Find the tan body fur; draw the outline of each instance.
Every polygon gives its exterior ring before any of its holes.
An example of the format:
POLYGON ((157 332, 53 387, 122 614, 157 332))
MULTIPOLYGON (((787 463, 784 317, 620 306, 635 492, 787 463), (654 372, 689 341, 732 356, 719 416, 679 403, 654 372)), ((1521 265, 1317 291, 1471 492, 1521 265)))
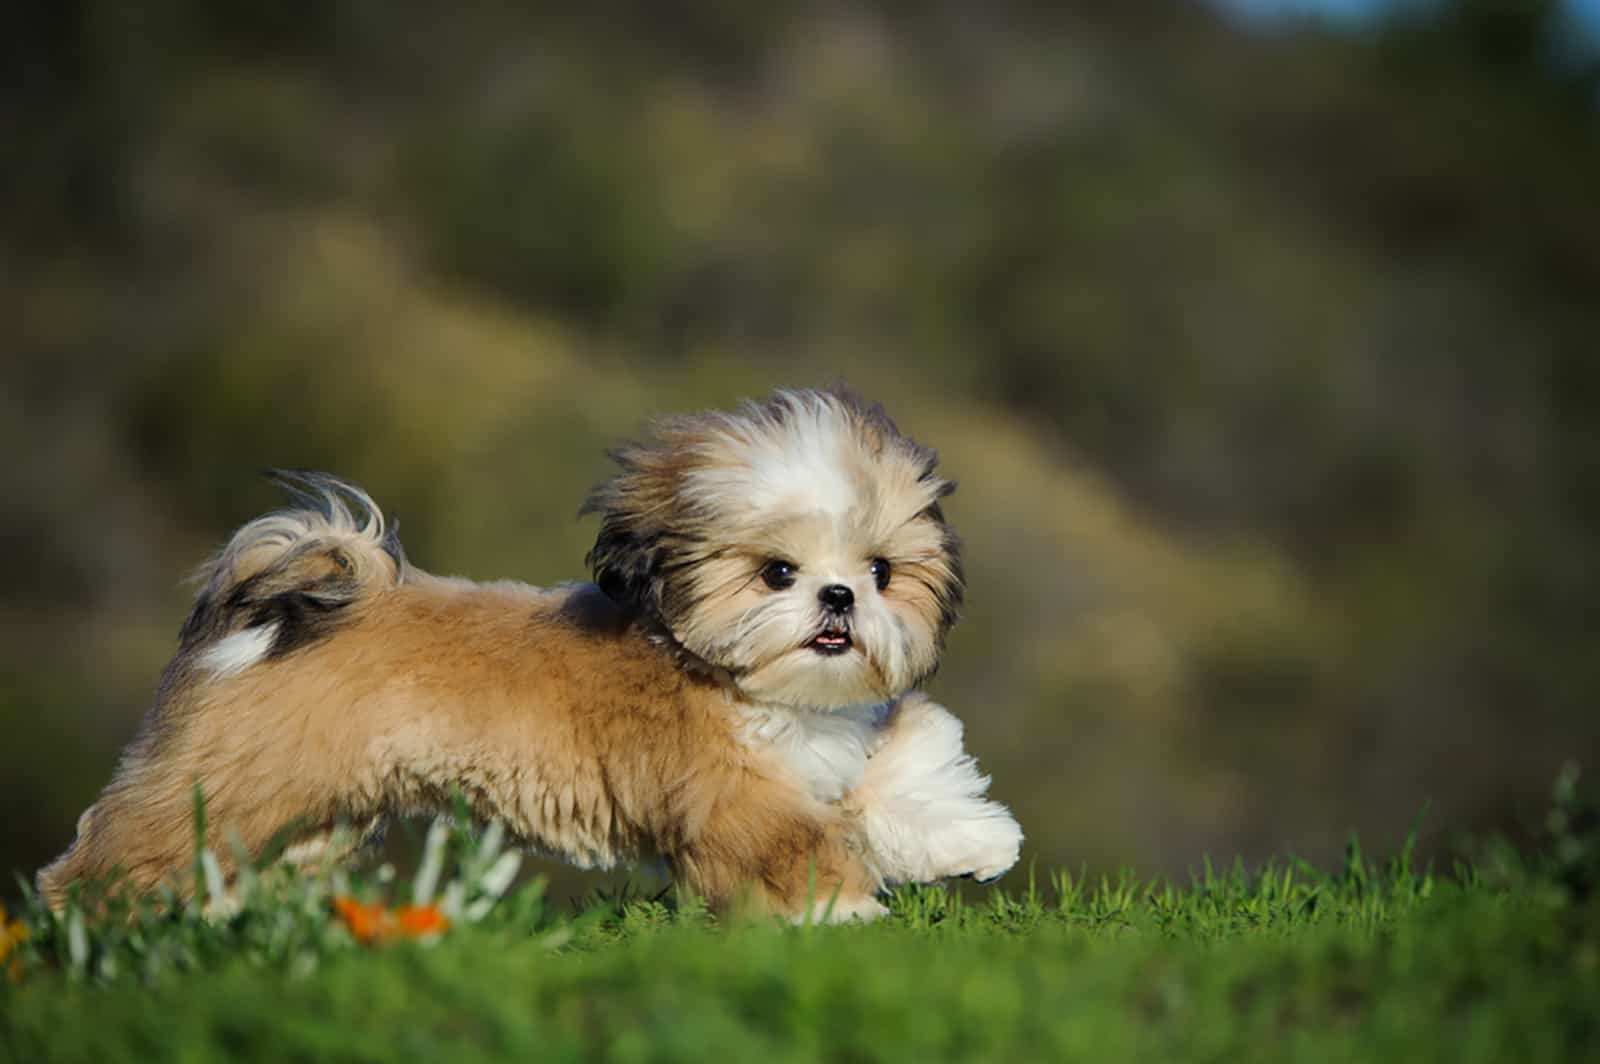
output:
MULTIPOLYGON (((871 490, 876 525, 852 509, 829 516, 812 505, 759 532, 829 587, 854 586, 861 601, 840 613, 820 609, 814 587, 753 583, 775 548, 717 540, 686 516, 669 525, 681 564, 641 515, 660 522, 664 506, 627 507, 660 482, 637 485, 637 467, 610 484, 595 583, 544 588, 437 577, 409 565, 370 498, 328 477, 303 481, 305 506, 247 524, 214 562, 146 722, 107 789, 81 819, 73 846, 37 877, 46 900, 59 907, 71 883, 121 872, 141 892, 167 881, 181 893, 194 859, 193 792, 200 785, 213 842, 237 838, 251 854, 295 824, 294 854, 317 856, 338 823, 370 828, 393 816, 444 808, 458 791, 480 818, 498 820, 529 845, 588 867, 659 856, 682 885, 720 908, 742 899, 792 917, 831 901, 836 918, 881 914, 873 895, 889 883, 969 873, 988 879, 1013 864, 1022 835, 962 749, 960 722, 906 686, 930 669, 960 590, 954 543, 933 500, 950 489, 931 478, 932 456, 906 442, 903 466, 885 474, 902 508, 886 507, 874 475, 899 437, 848 400, 802 392, 767 421, 734 422, 738 458, 754 425, 782 442, 800 420, 852 460, 852 484, 828 483, 835 498, 871 490), (902 583, 881 579, 874 600, 868 568, 897 546, 902 583), (812 629, 836 640, 851 632, 860 650, 823 652, 812 629), (850 546, 855 528, 878 529, 863 553, 850 546), (364 524, 343 497, 368 511, 364 524)), ((679 466, 724 473, 715 447, 679 444, 679 466)), ((698 501, 692 515, 719 535, 736 522, 698 501)))
POLYGON ((131 751, 117 782, 82 822, 74 847, 40 877, 47 898, 58 902, 67 883, 122 868, 135 888, 146 889, 193 866, 192 781, 200 782, 213 828, 237 832, 251 852, 296 819, 313 839, 339 822, 363 824, 376 817, 443 808, 457 788, 480 817, 499 819, 529 844, 584 865, 603 867, 653 854, 664 858, 688 888, 718 904, 748 888, 783 911, 802 903, 810 861, 816 860, 816 889, 859 898, 877 886, 863 866, 846 810, 813 800, 782 766, 737 742, 727 689, 683 670, 590 584, 546 590, 508 583, 480 585, 412 572, 406 582, 361 603, 361 614, 335 639, 220 681, 189 674, 180 664, 140 746, 131 751))

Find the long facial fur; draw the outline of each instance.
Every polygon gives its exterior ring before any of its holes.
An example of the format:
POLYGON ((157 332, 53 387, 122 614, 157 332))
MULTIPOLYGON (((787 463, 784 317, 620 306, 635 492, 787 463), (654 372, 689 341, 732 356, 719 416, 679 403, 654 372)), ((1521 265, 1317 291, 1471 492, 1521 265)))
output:
POLYGON ((915 685, 933 672, 964 592, 958 542, 939 505, 954 485, 936 474, 936 454, 902 434, 881 409, 845 392, 784 392, 731 413, 710 412, 660 422, 652 440, 615 451, 621 472, 594 492, 584 510, 601 514, 603 523, 590 559, 599 586, 653 619, 672 643, 697 663, 726 673, 743 694, 755 701, 815 710, 885 700, 915 685), (822 657, 806 646, 828 620, 817 595, 824 586, 843 584, 855 595, 848 623, 853 651, 836 657, 822 657), (777 558, 795 564, 795 586, 774 591, 761 580, 762 567, 777 558), (889 562, 890 581, 880 592, 869 570, 875 558, 889 562))
POLYGON ((938 505, 951 486, 936 475, 934 454, 900 434, 880 409, 838 392, 790 392, 733 412, 665 421, 652 440, 619 451, 620 472, 589 499, 602 524, 591 556, 597 583, 549 588, 437 578, 409 564, 377 506, 360 490, 319 475, 289 477, 297 506, 246 524, 200 574, 203 585, 143 726, 102 795, 80 819, 75 843, 37 878, 50 904, 62 904, 72 883, 121 870, 139 891, 170 881, 182 894, 193 861, 192 788, 199 783, 215 835, 255 851, 288 824, 302 827, 293 852, 322 853, 334 824, 375 825, 393 815, 441 807, 459 791, 482 817, 502 820, 527 843, 591 866, 658 853, 686 887, 724 906, 748 890, 762 907, 792 914, 837 890, 836 916, 882 912, 872 893, 888 881, 1002 870, 1014 861, 1021 834, 960 748, 960 723, 924 700, 901 712, 892 700, 932 671, 963 592, 957 546, 938 505), (851 653, 826 656, 807 646, 824 621, 816 591, 828 582, 854 589, 851 653), (794 587, 773 591, 760 580, 760 567, 775 556, 797 565, 794 587), (945 794, 936 823, 900 807, 936 790, 945 794), (888 559, 893 575, 880 594, 868 570, 873 558, 888 559), (867 703, 874 712, 821 717, 805 711, 867 703))

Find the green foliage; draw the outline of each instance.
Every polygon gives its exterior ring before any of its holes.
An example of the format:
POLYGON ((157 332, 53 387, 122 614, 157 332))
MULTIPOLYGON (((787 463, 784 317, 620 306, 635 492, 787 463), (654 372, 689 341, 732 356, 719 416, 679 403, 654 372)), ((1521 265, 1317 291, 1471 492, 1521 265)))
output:
MULTIPOLYGON (((394 866, 385 863, 366 875, 326 866, 310 875, 278 857, 293 831, 287 830, 254 861, 235 847, 234 859, 241 872, 228 884, 214 850, 204 846, 204 809, 196 794, 197 850, 190 897, 181 900, 168 886, 146 897, 132 897, 115 882, 75 884, 68 904, 59 912, 50 910, 22 884, 29 935, 16 950, 25 971, 50 969, 72 983, 111 984, 126 981, 154 984, 173 978, 198 975, 237 963, 303 976, 315 971, 326 958, 355 945, 361 934, 332 917, 335 897, 372 905, 397 895, 394 866)), ((513 920, 530 932, 544 922, 544 883, 535 878, 502 902, 517 873, 521 854, 504 848, 504 827, 493 823, 481 836, 473 834, 459 812, 453 822, 442 819, 430 826, 416 872, 404 894, 409 905, 432 905, 453 925, 465 928, 484 920, 499 902, 499 920, 513 920)), ((350 840, 335 838, 328 846, 336 853, 350 840)))
MULTIPOLYGON (((20 980, 0 990, 0 1053, 19 1061, 262 1058, 615 1059, 1217 1059, 1582 1060, 1600 1044, 1592 1003, 1600 996, 1600 908, 1563 885, 1572 860, 1567 826, 1553 834, 1554 850, 1524 861, 1505 848, 1495 876, 1463 863, 1447 876, 1411 866, 1411 842, 1386 861, 1373 862, 1352 838, 1341 868, 1328 874, 1297 860, 1256 869, 1206 863, 1183 885, 1124 874, 1093 879, 1064 871, 971 901, 945 885, 901 887, 889 897, 890 915, 874 925, 722 924, 696 903, 620 892, 563 915, 549 907, 540 879, 512 889, 497 829, 474 835, 462 817, 434 824, 409 890, 396 883, 390 865, 365 874, 291 875, 280 863, 249 869, 226 901, 201 860, 195 901, 110 902, 91 920, 77 898, 59 915, 27 898, 20 980), (418 939, 365 943, 329 909, 331 897, 438 902, 454 926, 418 939)), ((1559 783, 1555 817, 1569 814, 1576 800, 1571 774, 1559 783)))
POLYGON ((568 112, 499 116, 499 127, 484 129, 453 114, 412 148, 412 198, 428 248, 443 268, 504 298, 570 313, 587 322, 623 319, 653 292, 661 250, 660 221, 649 208, 648 189, 636 179, 646 162, 615 142, 616 121, 586 111, 582 116, 568 112))

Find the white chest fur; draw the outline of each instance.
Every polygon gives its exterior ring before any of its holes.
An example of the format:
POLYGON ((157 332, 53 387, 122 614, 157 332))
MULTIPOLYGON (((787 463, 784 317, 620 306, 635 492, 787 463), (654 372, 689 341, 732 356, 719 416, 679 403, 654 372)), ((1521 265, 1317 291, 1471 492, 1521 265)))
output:
POLYGON ((882 727, 888 716, 888 706, 878 704, 823 712, 751 705, 737 706, 740 739, 748 746, 768 752, 803 781, 812 795, 823 802, 835 802, 861 781, 869 757, 882 741, 882 727))

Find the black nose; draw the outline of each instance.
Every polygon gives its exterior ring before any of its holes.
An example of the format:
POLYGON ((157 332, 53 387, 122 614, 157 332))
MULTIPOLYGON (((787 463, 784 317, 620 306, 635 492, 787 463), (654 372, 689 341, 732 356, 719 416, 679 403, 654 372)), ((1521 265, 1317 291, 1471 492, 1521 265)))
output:
POLYGON ((853 605, 854 599, 853 591, 847 586, 840 584, 824 586, 819 593, 819 599, 824 607, 831 611, 841 613, 850 610, 853 605))

